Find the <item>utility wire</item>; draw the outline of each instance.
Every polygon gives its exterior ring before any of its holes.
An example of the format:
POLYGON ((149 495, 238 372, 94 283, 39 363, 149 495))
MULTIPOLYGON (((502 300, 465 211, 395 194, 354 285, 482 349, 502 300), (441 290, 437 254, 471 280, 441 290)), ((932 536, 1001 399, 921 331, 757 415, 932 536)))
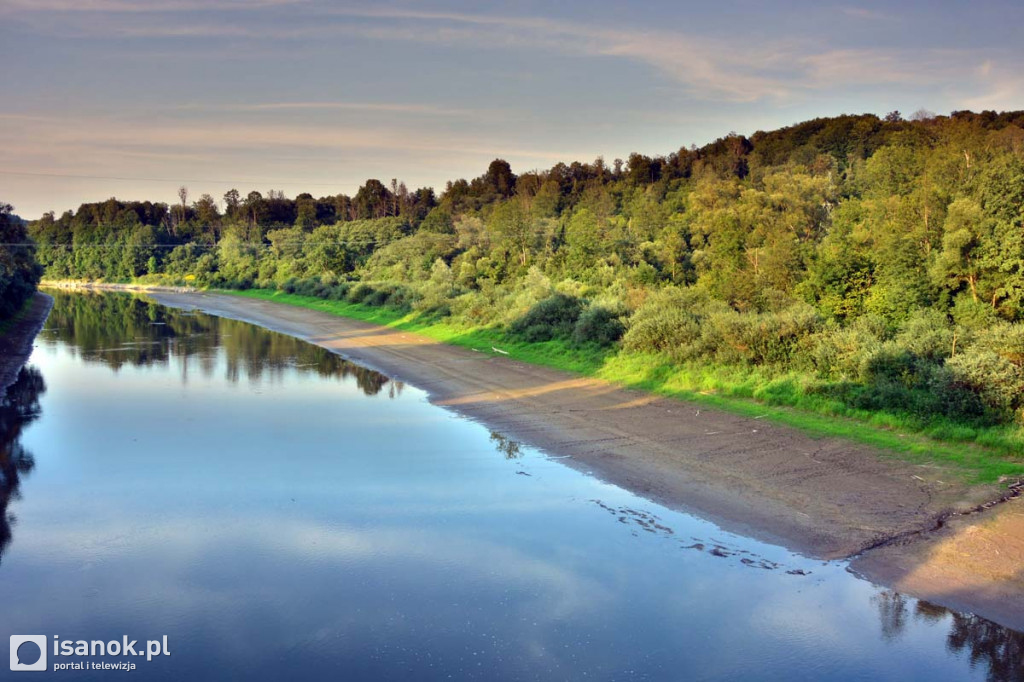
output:
MULTIPOLYGON (((179 246, 192 246, 198 248, 215 248, 221 244, 204 244, 193 242, 188 242, 181 244, 155 244, 133 245, 121 243, 98 243, 94 244, 86 243, 82 244, 37 242, 7 243, 0 242, 0 246, 9 247, 20 247, 39 246, 73 248, 121 248, 128 246, 135 248, 175 248, 179 246)), ((377 240, 361 241, 285 241, 284 245, 319 246, 365 246, 379 244, 392 244, 398 239, 382 242, 377 240)), ((273 247, 274 243, 256 242, 236 242, 237 246, 260 247, 273 247)))
POLYGON ((324 183, 296 181, 236 180, 210 179, 197 179, 189 180, 165 178, 112 176, 81 174, 36 172, 0 170, 0 174, 5 175, 27 176, 32 177, 52 177, 78 179, 159 182, 165 182, 174 184, 193 183, 225 184, 244 185, 285 185, 331 187, 338 187, 341 183, 324 183))

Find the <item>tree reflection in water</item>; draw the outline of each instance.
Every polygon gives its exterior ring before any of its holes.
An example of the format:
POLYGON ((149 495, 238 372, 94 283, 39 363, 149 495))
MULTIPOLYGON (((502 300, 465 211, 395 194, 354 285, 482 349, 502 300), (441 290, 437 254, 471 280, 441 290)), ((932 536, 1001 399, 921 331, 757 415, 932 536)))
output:
POLYGON ((388 397, 393 398, 401 393, 403 384, 374 371, 349 362, 325 349, 286 335, 269 331, 245 322, 158 306, 129 294, 111 293, 71 293, 53 292, 54 305, 41 340, 51 342, 61 341, 88 362, 98 362, 117 370, 124 366, 169 365, 173 360, 180 364, 182 381, 187 382, 192 371, 208 378, 216 371, 219 354, 223 354, 227 379, 234 384, 244 378, 251 381, 278 381, 285 371, 309 372, 325 378, 354 378, 358 387, 368 396, 379 395, 386 386, 388 397))
POLYGON ((22 445, 20 439, 24 428, 40 415, 39 398, 45 391, 45 384, 41 374, 35 367, 23 367, 14 383, 9 387, 0 402, 0 562, 12 539, 12 527, 16 520, 8 508, 12 501, 19 498, 21 479, 34 468, 35 459, 22 445))
MULTIPOLYGON (((354 378, 359 388, 367 395, 398 395, 403 386, 379 373, 348 362, 322 348, 242 322, 151 305, 129 294, 90 294, 54 292, 55 303, 41 340, 52 344, 59 340, 87 361, 101 363, 117 371, 120 367, 180 363, 183 382, 193 370, 212 378, 222 356, 228 381, 278 379, 287 371, 309 372, 325 378, 354 378)), ((899 639, 912 621, 949 624, 946 642, 949 650, 967 655, 975 666, 984 669, 990 682, 1024 682, 1024 635, 974 615, 955 612, 924 601, 915 601, 887 589, 873 597, 880 620, 882 637, 891 642, 899 639)), ((39 415, 39 396, 46 389, 39 371, 27 367, 0 404, 0 558, 11 540, 12 519, 7 507, 18 496, 21 477, 33 469, 34 459, 18 442, 24 427, 39 415)), ((494 432, 490 437, 497 450, 507 459, 518 459, 522 455, 520 443, 494 432)))
POLYGON ((498 452, 502 454, 505 458, 510 460, 520 458, 522 454, 520 443, 495 431, 491 431, 490 436, 491 441, 495 446, 498 452))
POLYGON ((973 666, 984 666, 989 682, 1024 682, 1024 633, 1012 630, 975 615, 956 612, 926 601, 917 601, 911 613, 910 600, 900 593, 890 590, 884 590, 872 598, 879 612, 882 637, 890 641, 900 638, 911 618, 936 623, 948 618, 951 625, 946 642, 948 650, 959 653, 967 653, 973 666))

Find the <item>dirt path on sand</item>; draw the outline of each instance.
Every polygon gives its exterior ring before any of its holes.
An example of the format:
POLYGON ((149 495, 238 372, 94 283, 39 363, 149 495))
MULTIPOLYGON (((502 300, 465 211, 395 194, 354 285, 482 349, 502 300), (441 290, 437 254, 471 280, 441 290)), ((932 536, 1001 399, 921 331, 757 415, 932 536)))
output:
MULTIPOLYGON (((432 402, 456 411, 524 443, 567 458, 564 462, 668 506, 697 513, 732 531, 778 543, 821 559, 847 557, 888 538, 935 526, 935 519, 952 511, 970 508, 995 495, 993 489, 967 488, 945 469, 889 460, 870 448, 838 439, 816 438, 791 428, 614 386, 605 382, 529 364, 481 348, 481 352, 445 345, 418 335, 293 306, 216 294, 153 292, 152 297, 161 304, 243 320, 312 342, 426 391, 432 402)), ((1015 597, 1024 615, 1024 592, 1015 597)), ((911 593, 935 597, 918 586, 911 593)), ((872 577, 872 566, 860 566, 861 571, 872 577)))

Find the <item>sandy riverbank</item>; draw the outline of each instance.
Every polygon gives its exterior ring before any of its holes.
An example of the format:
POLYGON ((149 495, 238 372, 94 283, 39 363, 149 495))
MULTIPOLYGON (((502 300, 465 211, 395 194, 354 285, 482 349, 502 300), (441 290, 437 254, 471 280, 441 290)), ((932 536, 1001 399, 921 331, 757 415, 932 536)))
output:
MULTIPOLYGON (((867 447, 836 439, 819 439, 790 428, 613 386, 605 382, 520 362, 482 348, 479 352, 441 344, 422 336, 302 308, 217 294, 152 292, 158 303, 247 321, 312 342, 425 390, 433 403, 445 406, 522 442, 568 458, 563 461, 658 502, 710 518, 728 530, 764 539, 821 558, 851 557, 885 540, 934 527, 937 519, 953 511, 969 509, 996 495, 994 488, 969 488, 947 469, 892 460, 867 447)), ((948 523, 940 533, 925 532, 906 542, 871 551, 853 564, 858 572, 937 603, 970 610, 1016 628, 1024 628, 1024 595, 1019 578, 1004 580, 1009 569, 972 575, 977 580, 958 590, 947 575, 976 570, 971 563, 950 564, 939 550, 958 526, 968 527, 1004 518, 999 508, 948 523), (930 562, 945 567, 946 580, 933 570, 914 571, 930 562)), ((1024 564, 1024 547, 1008 548, 1000 562, 1016 571, 1024 564)))
POLYGON ((0 336, 0 397, 2 397, 7 388, 15 381, 21 368, 31 354, 35 337, 42 328, 53 305, 53 298, 45 294, 37 292, 34 296, 27 311, 17 320, 8 332, 0 336))

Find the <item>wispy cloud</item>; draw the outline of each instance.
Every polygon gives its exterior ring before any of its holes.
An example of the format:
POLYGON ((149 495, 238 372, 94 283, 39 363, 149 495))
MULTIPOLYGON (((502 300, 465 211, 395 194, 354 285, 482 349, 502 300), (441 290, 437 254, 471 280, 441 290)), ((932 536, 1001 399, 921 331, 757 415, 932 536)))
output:
POLYGON ((874 21, 888 21, 894 19, 893 15, 876 10, 857 6, 848 6, 839 8, 841 13, 848 17, 865 20, 874 21))
POLYGON ((951 82, 968 77, 982 58, 976 51, 948 49, 915 50, 900 48, 860 48, 833 50, 804 56, 799 59, 798 65, 807 87, 864 85, 915 84, 920 85, 951 82))
POLYGON ((305 4, 310 0, 112 0, 0 0, 0 11, 40 13, 44 12, 109 13, 157 13, 191 11, 230 10, 248 10, 290 5, 305 4))
POLYGON ((242 103, 236 104, 212 105, 196 103, 178 105, 174 108, 181 110, 192 110, 234 112, 312 111, 343 111, 406 114, 445 117, 465 117, 479 115, 482 111, 475 109, 440 107, 426 104, 404 103, 330 101, 311 102, 283 102, 242 103))
MULTIPOLYGON (((962 78, 986 58, 986 50, 916 49, 893 47, 830 48, 805 38, 787 41, 764 40, 737 47, 734 40, 676 30, 603 26, 531 16, 439 11, 415 7, 338 7, 300 0, 215 0, 211 4, 189 0, 156 0, 152 3, 127 0, 0 0, 0 6, 32 7, 34 14, 47 7, 57 10, 124 12, 98 20, 68 21, 49 24, 50 30, 73 31, 78 35, 129 38, 218 38, 306 43, 343 38, 438 45, 453 48, 487 50, 537 50, 603 59, 623 59, 650 66, 695 99, 746 104, 766 100, 784 104, 850 86, 893 86, 901 84, 940 84, 962 78), (305 6, 280 21, 170 22, 149 16, 156 8, 186 10, 198 8, 264 9, 301 2, 305 6)), ((298 102, 238 107, 242 110, 271 109, 374 109, 355 103, 298 102)), ((458 113, 398 106, 376 105, 377 111, 454 115, 458 113)), ((839 8, 847 16, 883 20, 887 15, 860 7, 839 8)))
POLYGON ((1002 110, 1019 109, 1024 107, 1024 77, 1019 64, 1002 60, 987 60, 975 68, 972 80, 977 90, 972 93, 960 96, 959 103, 962 108, 976 110, 1002 110))
POLYGON ((353 153, 363 157, 375 153, 397 153, 402 155, 435 156, 474 160, 478 165, 482 160, 502 156, 545 162, 582 157, 580 150, 533 148, 491 138, 440 131, 427 132, 414 128, 387 126, 296 125, 292 123, 250 123, 210 121, 138 121, 116 120, 105 117, 9 115, 1 118, 9 122, 0 133, 3 155, 8 158, 13 152, 47 154, 64 149, 101 153, 162 154, 188 155, 192 154, 255 153, 264 155, 276 149, 297 152, 353 153))

